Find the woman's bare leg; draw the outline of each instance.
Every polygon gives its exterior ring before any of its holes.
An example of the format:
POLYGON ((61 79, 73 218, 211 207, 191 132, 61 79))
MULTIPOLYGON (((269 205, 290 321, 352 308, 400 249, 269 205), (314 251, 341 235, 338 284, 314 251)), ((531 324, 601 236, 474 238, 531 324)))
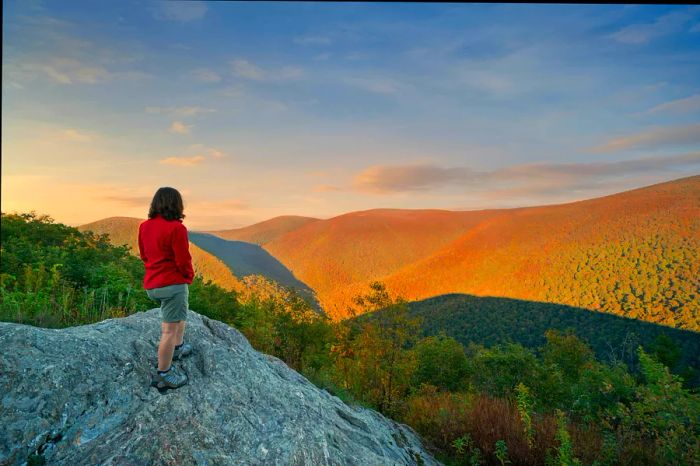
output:
POLYGON ((183 321, 177 322, 162 322, 161 329, 162 327, 162 333, 158 350, 158 371, 164 371, 166 370, 171 366, 174 349, 176 345, 176 340, 178 337, 178 327, 185 322, 183 321))
POLYGON ((176 345, 181 345, 183 342, 185 325, 185 321, 184 320, 178 322, 177 332, 176 337, 176 345))

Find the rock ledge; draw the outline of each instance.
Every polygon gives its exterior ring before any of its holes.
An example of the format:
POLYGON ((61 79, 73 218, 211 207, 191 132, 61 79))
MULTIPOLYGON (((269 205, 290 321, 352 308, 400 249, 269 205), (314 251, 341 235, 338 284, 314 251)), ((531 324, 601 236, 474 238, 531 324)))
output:
POLYGON ((189 310, 186 338, 194 347, 196 353, 177 363, 191 378, 187 386, 161 394, 150 386, 150 369, 155 363, 156 348, 160 333, 160 310, 156 308, 119 319, 110 319, 94 324, 57 330, 0 322, 0 464, 24 464, 31 454, 41 453, 47 464, 84 465, 165 465, 368 465, 439 464, 423 448, 415 433, 408 427, 388 419, 373 410, 349 406, 313 384, 278 359, 255 351, 239 331, 189 310))

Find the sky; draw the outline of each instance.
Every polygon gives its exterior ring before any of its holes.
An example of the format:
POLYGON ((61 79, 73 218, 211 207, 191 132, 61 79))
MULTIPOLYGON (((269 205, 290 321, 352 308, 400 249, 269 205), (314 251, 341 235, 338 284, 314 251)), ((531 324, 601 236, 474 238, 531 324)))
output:
POLYGON ((187 227, 196 230, 236 228, 284 214, 327 218, 352 211, 385 208, 468 210, 550 204, 596 197, 700 173, 700 7, 694 6, 644 5, 600 5, 256 2, 14 1, 3 1, 2 116, 2 212, 40 212, 72 226, 112 216, 146 217, 150 200, 158 186, 173 186, 183 194, 187 227))

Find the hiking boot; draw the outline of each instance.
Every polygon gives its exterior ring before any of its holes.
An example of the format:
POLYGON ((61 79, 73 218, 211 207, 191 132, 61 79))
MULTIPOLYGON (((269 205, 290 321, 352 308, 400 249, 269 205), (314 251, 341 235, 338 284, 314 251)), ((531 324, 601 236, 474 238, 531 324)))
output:
POLYGON ((162 393, 169 389, 176 389, 186 384, 188 380, 187 376, 179 371, 177 368, 171 365, 170 369, 162 375, 156 370, 152 377, 151 386, 157 388, 162 393))
POLYGON ((191 354, 193 349, 192 347, 193 346, 188 343, 183 343, 181 347, 179 348, 175 348, 173 355, 173 360, 177 360, 185 357, 191 354))

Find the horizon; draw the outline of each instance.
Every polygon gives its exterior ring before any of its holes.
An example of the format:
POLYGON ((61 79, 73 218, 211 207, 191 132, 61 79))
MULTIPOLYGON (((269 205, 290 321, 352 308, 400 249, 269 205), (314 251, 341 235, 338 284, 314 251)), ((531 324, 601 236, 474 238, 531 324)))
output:
POLYGON ((434 209, 458 211, 528 207, 581 201, 696 175, 700 167, 700 83, 692 77, 700 74, 700 7, 670 5, 350 4, 151 2, 106 3, 95 9, 87 2, 64 3, 38 0, 19 4, 4 1, 2 212, 35 210, 73 227, 112 216, 145 217, 152 194, 160 186, 176 186, 184 196, 188 226, 197 231, 239 228, 287 214, 325 219, 351 212, 379 209, 434 209))
MULTIPOLYGON (((380 210, 400 210, 404 211, 433 210, 453 212, 460 212, 460 210, 435 208, 423 209, 407 208, 379 207, 375 208, 344 212, 326 217, 290 214, 283 214, 268 218, 254 223, 230 227, 207 229, 190 229, 190 231, 203 233, 221 231, 240 229, 252 226, 256 224, 282 217, 301 217, 312 218, 318 220, 327 220, 348 214, 366 212, 380 210)), ((461 212, 488 210, 503 210, 546 207, 550 207, 598 199, 625 193, 641 189, 650 188, 661 184, 672 183, 691 178, 700 177, 700 173, 659 182, 654 184, 634 187, 626 190, 599 196, 586 198, 567 202, 550 204, 544 204, 498 208, 476 209, 469 209, 461 210, 461 212)), ((87 224, 101 221, 110 218, 133 218, 143 220, 147 220, 147 215, 142 217, 136 217, 124 215, 112 215, 110 216, 96 219, 81 223, 72 223, 60 222, 72 227, 79 227, 87 224)), ((56 221, 60 221, 46 212, 35 212, 39 215, 46 214, 52 217, 56 221)))

